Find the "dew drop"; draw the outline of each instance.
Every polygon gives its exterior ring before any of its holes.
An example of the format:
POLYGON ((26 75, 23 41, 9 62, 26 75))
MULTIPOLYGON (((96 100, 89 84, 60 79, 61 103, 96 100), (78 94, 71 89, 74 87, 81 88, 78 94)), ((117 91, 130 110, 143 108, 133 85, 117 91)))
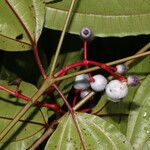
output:
POLYGON ((144 117, 148 116, 147 115, 147 112, 145 112, 143 116, 144 117))
POLYGON ((101 144, 101 141, 97 141, 97 144, 101 144))
POLYGON ((147 130, 146 133, 149 134, 149 130, 147 130))

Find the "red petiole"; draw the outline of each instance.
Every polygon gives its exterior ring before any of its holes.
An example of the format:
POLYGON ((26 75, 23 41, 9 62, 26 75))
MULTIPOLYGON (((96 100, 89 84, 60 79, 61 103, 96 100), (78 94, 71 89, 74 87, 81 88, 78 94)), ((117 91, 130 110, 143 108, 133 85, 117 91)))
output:
MULTIPOLYGON (((0 85, 0 89, 7 92, 12 95, 18 98, 20 98, 26 101, 31 101, 31 98, 28 97, 19 93, 18 90, 16 91, 15 92, 5 87, 0 85)), ((39 106, 50 108, 56 112, 59 113, 64 113, 64 112, 60 107, 55 104, 51 104, 43 102, 38 102, 38 100, 35 104, 39 106)))
POLYGON ((66 66, 60 70, 56 73, 55 73, 54 77, 58 77, 65 74, 70 70, 80 66, 85 66, 85 68, 87 64, 90 65, 98 66, 102 68, 108 72, 114 77, 122 81, 126 81, 127 79, 123 76, 117 74, 112 71, 112 68, 114 71, 114 68, 102 63, 97 62, 89 60, 84 60, 81 62, 76 63, 66 66))

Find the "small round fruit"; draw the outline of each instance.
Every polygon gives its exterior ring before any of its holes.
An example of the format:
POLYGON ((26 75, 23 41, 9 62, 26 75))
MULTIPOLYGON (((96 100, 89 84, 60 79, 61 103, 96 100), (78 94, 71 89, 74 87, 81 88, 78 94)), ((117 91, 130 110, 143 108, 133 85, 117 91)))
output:
POLYGON ((127 69, 127 68, 124 64, 120 64, 116 66, 116 70, 117 68, 116 72, 120 74, 123 74, 127 69))
POLYGON ((99 74, 100 75, 97 75, 93 76, 94 82, 90 82, 91 87, 95 92, 99 92, 104 90, 107 84, 107 80, 104 76, 99 74))
POLYGON ((83 90, 88 89, 90 85, 89 82, 89 76, 86 74, 79 74, 81 75, 77 75, 75 79, 74 86, 75 89, 83 90))
POLYGON ((133 75, 131 75, 127 77, 128 85, 135 86, 138 84, 139 84, 139 80, 137 76, 133 75))
POLYGON ((109 82, 106 87, 106 95, 107 95, 109 100, 116 102, 118 102, 123 98, 126 96, 127 96, 128 90, 127 82, 123 82, 118 80, 113 80, 109 82))
POLYGON ((92 29, 90 29, 87 27, 83 28, 82 28, 80 32, 80 36, 83 40, 87 40, 88 41, 93 39, 93 34, 91 30, 92 29))
POLYGON ((81 90, 80 97, 82 98, 86 97, 90 92, 89 90, 83 90, 82 92, 81 90))

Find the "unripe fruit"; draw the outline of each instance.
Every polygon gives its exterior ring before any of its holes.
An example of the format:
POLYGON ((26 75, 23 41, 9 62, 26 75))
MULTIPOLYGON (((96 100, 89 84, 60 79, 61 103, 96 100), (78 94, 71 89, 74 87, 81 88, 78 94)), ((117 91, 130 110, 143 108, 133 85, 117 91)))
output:
POLYGON ((118 80, 113 80, 109 82, 106 87, 106 95, 107 95, 109 100, 116 102, 118 102, 127 95, 128 91, 128 89, 127 82, 123 82, 118 80))
POLYGON ((100 75, 95 75, 94 77, 93 75, 94 82, 90 82, 91 87, 95 92, 99 92, 104 90, 107 84, 107 80, 104 76, 100 75))
POLYGON ((87 40, 88 41, 93 39, 93 34, 91 30, 92 29, 90 29, 86 27, 84 28, 82 28, 80 32, 80 36, 83 40, 87 40))
POLYGON ((128 85, 135 86, 139 83, 139 81, 138 77, 134 75, 130 75, 129 77, 128 75, 127 82, 128 80, 128 85))
POLYGON ((82 92, 81 90, 80 97, 82 98, 86 97, 90 92, 89 90, 83 90, 82 92))
POLYGON ((123 74, 127 69, 127 68, 124 64, 120 64, 116 66, 116 70, 117 68, 116 72, 120 74, 123 74))
POLYGON ((81 74, 77 76, 76 76, 74 84, 74 88, 76 89, 83 90, 88 89, 90 85, 89 82, 89 76, 86 74, 81 74))

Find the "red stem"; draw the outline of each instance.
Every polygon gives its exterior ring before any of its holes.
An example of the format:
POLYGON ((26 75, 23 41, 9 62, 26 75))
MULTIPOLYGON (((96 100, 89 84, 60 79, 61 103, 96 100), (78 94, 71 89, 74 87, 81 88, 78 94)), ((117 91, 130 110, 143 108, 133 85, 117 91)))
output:
POLYGON ((54 77, 57 77, 65 74, 70 70, 80 66, 85 66, 85 64, 83 60, 82 62, 78 62, 64 67, 62 69, 55 73, 54 77))
MULTIPOLYGON (((12 95, 18 98, 20 98, 26 101, 30 101, 32 99, 28 97, 19 93, 18 91, 15 92, 5 87, 0 85, 0 89, 7 92, 12 95)), ((54 111, 58 113, 59 112, 60 113, 64 113, 63 109, 62 111, 60 107, 54 104, 51 104, 43 102, 38 102, 38 101, 34 104, 37 104, 39 106, 50 108, 54 110, 54 111)))
POLYGON ((84 53, 84 60, 87 60, 87 41, 85 39, 84 44, 84 49, 83 47, 84 53))
POLYGON ((87 64, 98 66, 102 68, 108 72, 114 77, 122 81, 127 81, 126 77, 119 75, 118 75, 112 71, 108 65, 101 63, 93 61, 87 60, 86 63, 89 63, 87 64))
POLYGON ((78 97, 79 96, 75 95, 72 103, 72 107, 74 107, 76 105, 78 98, 78 97))
POLYGON ((127 81, 126 77, 119 75, 118 75, 111 70, 112 68, 112 67, 105 64, 89 60, 84 60, 84 61, 76 63, 66 66, 60 70, 56 73, 55 73, 54 77, 58 77, 65 74, 70 70, 80 66, 85 66, 85 68, 87 64, 101 67, 102 68, 108 72, 114 77, 122 81, 127 81))
MULTIPOLYGON (((86 63, 87 57, 87 44, 88 44, 86 40, 84 42, 84 49, 83 47, 84 53, 84 60, 86 63)), ((92 73, 88 73, 89 78, 91 82, 94 82, 94 79, 92 75, 90 74, 92 73)), ((86 64, 85 66, 87 70, 89 67, 87 63, 86 64)))
POLYGON ((78 125, 78 123, 76 119, 75 112, 74 111, 68 102, 64 95, 57 86, 56 84, 53 84, 54 87, 58 93, 59 93, 67 107, 71 115, 77 130, 79 135, 80 140, 84 150, 86 150, 86 147, 83 140, 82 135, 82 134, 78 125))
POLYGON ((80 110, 80 112, 89 113, 91 112, 92 108, 88 108, 80 110))

